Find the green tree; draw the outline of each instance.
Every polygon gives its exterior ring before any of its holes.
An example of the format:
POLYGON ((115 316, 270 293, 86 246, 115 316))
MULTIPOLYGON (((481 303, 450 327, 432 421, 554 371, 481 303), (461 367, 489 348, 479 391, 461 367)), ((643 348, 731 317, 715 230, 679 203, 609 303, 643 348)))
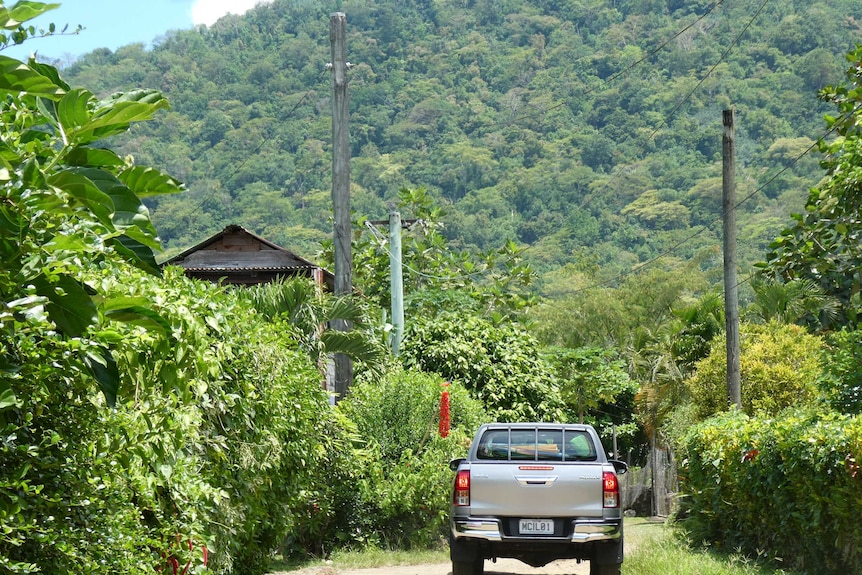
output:
POLYGON ((563 400, 576 416, 579 422, 583 423, 586 415, 602 405, 612 405, 624 394, 634 395, 637 385, 629 376, 625 369, 625 361, 618 359, 611 350, 596 348, 567 349, 563 348, 552 348, 546 354, 558 382, 563 400))
MULTIPOLYGON (((117 135, 168 106, 159 92, 139 90, 100 99, 86 89, 72 89, 52 66, 0 57, 0 123, 0 256, 0 291, 4 304, 0 338, 0 571, 16 573, 131 573, 171 569, 173 564, 203 570, 204 545, 211 551, 209 567, 213 572, 261 573, 288 526, 316 465, 318 437, 327 404, 313 366, 299 351, 290 335, 256 319, 250 307, 228 296, 223 289, 189 280, 175 271, 162 276, 153 254, 160 244, 141 197, 177 192, 183 186, 160 171, 133 163, 105 146, 104 139, 117 135)), ((51 6, 21 1, 7 13, 23 20, 51 6)))
MULTIPOLYGON (((72 89, 52 66, 0 56, 0 123, 0 173, 0 258, 0 293, 5 306, 0 325, 0 452, 0 567, 14 573, 40 569, 51 572, 120 572, 154 563, 148 545, 167 551, 155 530, 142 529, 138 512, 124 502, 131 496, 126 483, 111 470, 110 437, 96 431, 117 421, 113 414, 100 412, 100 406, 116 404, 122 376, 116 355, 123 343, 114 322, 132 322, 164 334, 170 328, 145 301, 127 296, 114 297, 95 280, 93 273, 130 274, 130 265, 152 274, 159 274, 153 253, 160 243, 140 197, 180 191, 179 183, 157 170, 135 164, 101 145, 103 139, 126 132, 132 123, 150 119, 168 104, 159 92, 139 90, 100 99, 85 89, 72 89)), ((13 36, 0 38, 4 46, 37 34, 22 24, 56 5, 20 1, 10 8, 0 8, 0 22, 13 36)))
MULTIPOLYGON (((536 274, 525 260, 525 250, 513 241, 505 241, 501 247, 484 251, 455 249, 443 233, 443 211, 424 187, 399 190, 398 205, 403 220, 414 220, 402 234, 402 263, 404 282, 405 314, 410 318, 455 308, 486 317, 496 322, 521 319, 536 300, 531 287, 536 274)), ((356 227, 361 230, 354 241, 355 284, 382 308, 388 309, 390 304, 390 256, 386 239, 379 231, 369 232, 363 218, 356 227)))
POLYGON ((793 323, 806 326, 818 327, 823 324, 833 323, 837 312, 838 304, 835 299, 824 294, 821 288, 808 278, 783 282, 767 279, 757 276, 752 282, 754 297, 745 309, 745 314, 750 320, 764 323, 772 321, 780 323, 793 323))
POLYGON ((822 328, 847 325, 855 326, 860 318, 862 283, 862 224, 858 216, 862 208, 862 187, 859 175, 862 170, 862 138, 856 124, 862 116, 862 46, 847 56, 853 65, 846 74, 850 85, 825 88, 820 95, 823 100, 835 104, 840 116, 827 118, 828 125, 839 134, 834 140, 821 143, 821 150, 826 156, 823 163, 827 170, 827 177, 823 183, 810 191, 804 213, 793 215, 794 223, 777 237, 771 246, 765 262, 759 265, 769 277, 779 278, 787 282, 795 280, 810 280, 827 296, 836 298, 840 306, 835 317, 825 316, 820 318, 822 328))
POLYGON ((563 402, 549 365, 541 357, 539 343, 516 324, 494 324, 486 319, 462 313, 446 312, 433 317, 419 318, 408 325, 400 357, 406 366, 437 374, 443 379, 460 382, 476 397, 482 401, 489 414, 501 421, 560 421, 563 417, 563 402))
MULTIPOLYGON (((822 370, 821 350, 824 343, 820 337, 808 334, 801 326, 773 323, 763 325, 743 324, 740 331, 740 345, 741 383, 743 410, 750 415, 756 414, 773 415, 784 408, 796 405, 812 404, 817 396, 816 382, 822 370)), ((728 409, 726 378, 726 346, 725 337, 714 338, 709 355, 698 363, 696 371, 686 382, 697 416, 702 419, 728 409)))

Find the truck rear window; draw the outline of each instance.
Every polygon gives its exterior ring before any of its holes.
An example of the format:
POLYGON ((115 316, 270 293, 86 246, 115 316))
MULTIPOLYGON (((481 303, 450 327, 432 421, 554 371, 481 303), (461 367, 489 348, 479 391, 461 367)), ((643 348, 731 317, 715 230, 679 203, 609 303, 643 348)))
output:
POLYGON ((571 429, 490 429, 483 434, 478 447, 477 458, 481 460, 496 460, 501 461, 518 460, 541 461, 596 461, 597 452, 589 432, 571 429))

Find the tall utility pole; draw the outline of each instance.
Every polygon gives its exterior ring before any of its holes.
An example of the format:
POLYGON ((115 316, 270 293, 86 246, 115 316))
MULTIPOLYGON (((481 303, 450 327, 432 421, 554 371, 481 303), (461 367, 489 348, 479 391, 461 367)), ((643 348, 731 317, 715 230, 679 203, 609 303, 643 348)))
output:
POLYGON ((402 223, 400 213, 392 208, 389 213, 389 241, 391 296, 391 306, 393 330, 390 338, 392 352, 394 356, 398 355, 404 328, 404 317, 403 284, 401 236, 402 232, 402 223))
MULTIPOLYGON (((332 125, 332 194, 334 218, 334 287, 335 295, 339 297, 350 297, 352 293, 352 268, 350 202, 350 186, 349 109, 346 52, 346 17, 343 12, 331 13, 330 26, 331 54, 331 67, 333 82, 332 125)), ((343 354, 335 354, 335 383, 336 401, 344 398, 352 382, 353 376, 353 366, 350 358, 343 354)), ((337 321, 335 328, 344 331, 350 327, 346 321, 337 321)))
POLYGON ((735 144, 734 119, 734 110, 723 110, 723 226, 725 310, 727 342, 727 388, 729 404, 742 408, 740 378, 740 354, 736 232, 735 144))

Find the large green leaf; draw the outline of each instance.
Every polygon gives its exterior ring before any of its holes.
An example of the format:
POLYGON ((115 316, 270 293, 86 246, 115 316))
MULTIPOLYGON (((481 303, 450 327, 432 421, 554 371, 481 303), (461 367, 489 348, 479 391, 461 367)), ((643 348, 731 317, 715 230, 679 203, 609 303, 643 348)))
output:
POLYGON ((81 121, 79 104, 69 110, 71 115, 67 118, 61 117, 61 121, 66 129, 70 139, 78 143, 87 143, 126 131, 132 122, 149 120, 160 109, 169 107, 168 101, 159 92, 141 90, 101 102, 95 108, 87 121, 81 121))
POLYGON ((37 17, 50 10, 61 7, 59 3, 51 3, 33 2, 26 0, 20 0, 8 10, 5 6, 0 6, 0 28, 8 30, 16 30, 21 24, 37 17))
POLYGON ((126 92, 116 93, 105 99, 99 103, 99 108, 112 107, 117 104, 130 102, 135 103, 149 104, 155 106, 154 111, 161 108, 167 108, 169 105, 167 100, 160 91, 151 89, 137 89, 126 92))
POLYGON ((0 55, 0 92, 10 92, 16 95, 25 95, 38 96, 55 99, 60 97, 66 92, 63 88, 55 83, 52 79, 38 72, 24 63, 9 57, 0 55))
POLYGON ((57 327, 58 331, 72 337, 80 337, 87 329, 98 321, 98 314, 96 306, 91 297, 83 285, 72 276, 62 275, 57 281, 51 282, 44 276, 39 276, 33 281, 37 294, 49 299, 45 307, 49 318, 57 327))
POLYGON ((119 174, 119 179, 124 183, 139 197, 148 197, 156 195, 169 194, 180 192, 184 190, 184 185, 170 176, 154 168, 143 166, 135 166, 119 174))
MULTIPOLYGON (((152 249, 141 242, 126 235, 121 235, 109 239, 105 242, 112 247, 123 259, 135 267, 153 275, 161 275, 161 270, 156 261, 152 249)), ((135 230, 135 228, 129 228, 127 231, 135 230)))
POLYGON ((92 114, 91 107, 95 106, 96 98, 90 91, 82 89, 73 89, 63 96, 56 105, 56 110, 57 118, 66 136, 69 141, 66 143, 79 143, 74 137, 78 129, 90 121, 92 114))
POLYGON ((4 381, 0 380, 0 411, 10 407, 14 407, 19 405, 19 402, 10 386, 4 381))
POLYGON ((72 168, 71 172, 85 177, 97 187, 100 191, 111 199, 113 209, 111 216, 112 223, 116 229, 121 230, 127 227, 136 226, 142 229, 148 229, 155 235, 155 230, 150 223, 148 210, 139 199, 127 186, 111 173, 100 169, 92 168, 72 168))
POLYGON ((82 236, 69 234, 58 234, 42 245, 42 249, 47 253, 66 252, 75 252, 82 253, 92 249, 92 247, 82 236))
POLYGON ((123 165, 123 160, 112 150, 101 148, 93 148, 82 146, 74 149, 66 155, 65 160, 69 165, 83 167, 118 167, 123 165))
POLYGON ((171 324, 160 314, 150 307, 151 302, 144 298, 128 297, 118 297, 107 300, 103 303, 104 313, 107 318, 113 320, 140 326, 148 330, 158 332, 168 336, 172 330, 171 324))
POLYGON ((160 241, 153 227, 150 225, 143 229, 137 226, 131 226, 127 227, 122 230, 123 234, 129 238, 153 250, 160 251, 162 249, 160 241))
POLYGON ((355 360, 364 362, 373 365, 379 362, 386 352, 385 348, 366 337, 362 333, 354 331, 345 332, 329 329, 321 334, 320 340, 324 347, 325 353, 342 353, 355 360))
POLYGON ((109 407, 115 406, 120 383, 120 376, 118 367, 109 350, 104 348, 97 348, 88 352, 84 357, 85 364, 98 383, 109 407))
POLYGON ((87 206, 100 222, 107 226, 112 226, 112 217, 114 210, 114 205, 110 196, 105 193, 90 179, 83 174, 70 170, 63 170, 48 177, 48 184, 54 187, 62 189, 87 206))
POLYGON ((60 77, 59 70, 54 66, 36 61, 32 59, 27 62, 27 63, 32 69, 50 79, 53 83, 62 88, 66 92, 71 91, 71 86, 60 77))

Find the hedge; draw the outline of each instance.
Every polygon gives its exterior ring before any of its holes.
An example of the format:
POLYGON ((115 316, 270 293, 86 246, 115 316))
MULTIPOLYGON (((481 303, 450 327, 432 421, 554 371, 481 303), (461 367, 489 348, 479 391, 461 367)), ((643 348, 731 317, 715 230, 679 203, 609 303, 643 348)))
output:
POLYGON ((862 419, 856 416, 791 409, 774 418, 751 418, 737 411, 721 414, 693 428, 685 437, 681 470, 684 523, 694 539, 728 551, 740 551, 754 555, 766 554, 781 560, 783 567, 821 574, 862 573, 862 474, 858 462, 862 449, 862 419))

